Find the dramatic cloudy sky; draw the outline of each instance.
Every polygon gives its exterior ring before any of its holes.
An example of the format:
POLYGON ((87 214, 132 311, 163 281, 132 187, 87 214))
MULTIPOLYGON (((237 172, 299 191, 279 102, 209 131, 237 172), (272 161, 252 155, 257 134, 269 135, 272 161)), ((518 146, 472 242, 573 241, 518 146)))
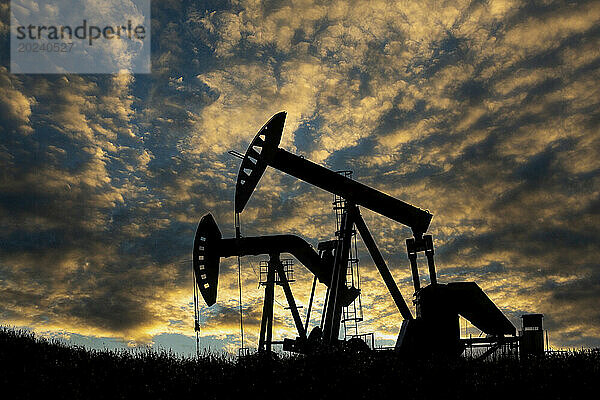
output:
MULTIPOLYGON (((9 72, 9 6, 1 1, 0 47, 0 322, 95 347, 153 343, 186 352, 193 349, 191 254, 195 226, 204 213, 212 212, 226 237, 233 234, 233 194, 239 161, 227 154, 228 149, 243 152, 261 125, 277 111, 288 111, 281 147, 333 169, 351 169, 358 180, 434 213, 429 233, 434 234, 439 281, 476 281, 518 327, 521 313, 541 312, 553 347, 600 346, 600 129, 600 3, 591 1, 276 1, 152 1, 152 75, 14 75, 9 72)), ((334 228, 330 194, 268 169, 242 217, 243 235, 295 233, 313 244, 331 238, 334 228)), ((202 346, 234 350, 239 344, 236 259, 223 259, 217 306, 201 308, 202 346)), ((402 321, 366 251, 360 248, 364 319, 362 332, 374 332, 378 345, 392 345, 402 321)), ((406 300, 413 298, 404 242, 411 230, 365 209, 363 214, 406 300)), ((246 344, 256 345, 263 292, 258 287, 258 257, 242 259, 246 344)), ((277 289, 275 338, 294 336, 294 328, 281 290, 277 289)), ((296 265, 297 281, 292 288, 305 313, 312 279, 302 265, 296 265)), ((318 286, 317 305, 323 304, 324 287, 318 286)))

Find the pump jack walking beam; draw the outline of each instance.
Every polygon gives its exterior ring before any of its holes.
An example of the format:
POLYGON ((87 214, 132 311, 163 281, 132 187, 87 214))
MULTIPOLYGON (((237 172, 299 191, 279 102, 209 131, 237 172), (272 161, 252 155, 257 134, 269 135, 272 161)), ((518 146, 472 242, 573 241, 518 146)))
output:
POLYGON ((272 117, 260 130, 251 143, 242 161, 240 168, 236 185, 235 202, 235 211, 241 214, 268 165, 272 167, 322 189, 340 196, 351 203, 362 206, 410 227, 416 238, 420 238, 427 230, 432 218, 432 214, 337 173, 303 158, 288 152, 278 147, 280 142, 287 112, 280 112, 272 117))

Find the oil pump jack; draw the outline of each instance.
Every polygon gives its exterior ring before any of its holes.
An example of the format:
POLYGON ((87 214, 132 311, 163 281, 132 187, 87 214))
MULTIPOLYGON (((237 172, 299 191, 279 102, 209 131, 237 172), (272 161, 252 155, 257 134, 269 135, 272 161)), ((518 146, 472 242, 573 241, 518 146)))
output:
MULTIPOLYGON (((333 256, 325 247, 318 254, 310 244, 300 237, 293 235, 277 235, 223 239, 220 230, 211 214, 207 214, 201 220, 196 231, 193 254, 193 265, 196 278, 201 293, 207 305, 211 306, 216 303, 220 258, 235 256, 260 255, 264 254, 269 256, 267 277, 259 343, 259 350, 270 350, 272 342, 272 332, 275 273, 279 278, 279 282, 282 286, 299 335, 296 341, 285 341, 286 346, 295 351, 304 352, 307 338, 306 329, 302 322, 287 278, 282 265, 280 257, 281 253, 287 253, 292 255, 305 266, 321 282, 330 288, 333 265, 333 256)), ((339 297, 342 304, 348 304, 358 295, 358 291, 345 287, 340 292, 339 297)))
MULTIPOLYGON (((285 111, 274 115, 259 131, 250 144, 242 160, 236 183, 235 202, 236 215, 242 212, 268 166, 341 197, 345 200, 338 237, 334 240, 320 243, 318 253, 300 237, 289 235, 254 237, 222 239, 216 223, 210 214, 203 217, 196 232, 193 254, 193 266, 198 287, 207 305, 211 307, 216 301, 220 257, 263 254, 269 254, 269 282, 273 282, 274 273, 278 274, 289 304, 299 336, 295 339, 284 339, 284 350, 303 353, 310 352, 312 344, 338 345, 342 308, 353 301, 360 291, 346 286, 346 271, 353 229, 358 231, 395 304, 403 319, 395 349, 402 354, 440 354, 457 356, 463 351, 468 339, 460 339, 459 314, 488 336, 477 343, 488 343, 490 351, 504 344, 517 342, 515 327, 480 288, 475 282, 439 283, 437 279, 432 236, 426 233, 432 218, 432 214, 287 151, 279 147, 286 117, 285 111), (412 315, 358 208, 364 207, 411 228, 413 236, 405 240, 413 281, 416 316, 412 315), (280 261, 280 253, 291 253, 321 282, 328 288, 324 306, 322 326, 315 327, 308 336, 302 323, 280 261), (424 253, 428 264, 430 285, 421 287, 417 261, 417 253, 424 253)), ((270 349, 273 314, 273 283, 266 285, 259 345, 259 350, 270 349)))

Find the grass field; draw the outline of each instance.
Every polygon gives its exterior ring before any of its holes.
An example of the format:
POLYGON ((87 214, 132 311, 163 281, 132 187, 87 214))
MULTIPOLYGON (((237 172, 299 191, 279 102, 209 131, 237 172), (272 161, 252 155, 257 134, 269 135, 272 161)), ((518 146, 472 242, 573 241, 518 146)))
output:
POLYGON ((465 359, 408 361, 400 359, 392 352, 356 354, 339 352, 321 354, 309 357, 249 358, 241 361, 223 356, 205 354, 197 359, 179 357, 166 351, 98 351, 68 346, 59 342, 35 337, 30 333, 0 327, 0 381, 4 393, 17 393, 15 398, 116 399, 177 399, 182 398, 213 399, 246 398, 315 399, 329 398, 342 399, 463 399, 467 398, 490 399, 570 399, 581 398, 581 391, 596 395, 600 388, 600 349, 553 354, 536 359, 524 360, 508 359, 485 362, 465 359))

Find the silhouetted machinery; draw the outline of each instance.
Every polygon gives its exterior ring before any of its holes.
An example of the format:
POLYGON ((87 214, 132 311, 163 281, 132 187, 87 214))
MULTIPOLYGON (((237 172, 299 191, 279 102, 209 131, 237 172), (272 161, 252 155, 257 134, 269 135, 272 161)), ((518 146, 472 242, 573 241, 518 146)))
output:
POLYGON ((403 319, 395 349, 402 354, 439 354, 453 356, 461 354, 465 347, 475 344, 487 344, 489 353, 505 344, 518 342, 515 327, 480 288, 475 282, 456 282, 444 284, 437 281, 432 236, 425 234, 432 218, 432 214, 284 150, 279 147, 286 116, 284 111, 273 116, 258 132, 250 144, 242 160, 237 179, 235 197, 235 213, 242 213, 268 165, 269 166, 345 199, 338 238, 318 244, 319 253, 308 243, 299 237, 291 235, 278 235, 258 237, 240 237, 223 239, 216 223, 210 214, 203 216, 196 233, 193 254, 193 266, 198 287, 208 307, 216 302, 220 257, 266 254, 270 256, 260 333, 259 350, 270 350, 272 342, 273 304, 273 284, 276 273, 282 285, 298 332, 298 338, 283 340, 283 350, 306 353, 319 346, 339 344, 340 321, 343 307, 352 302, 359 292, 356 288, 347 286, 346 277, 351 236, 354 229, 358 231, 403 319), (414 237, 405 240, 412 274, 416 315, 412 315, 360 212, 362 206, 411 228, 414 237), (322 283, 327 286, 322 323, 307 334, 309 319, 303 324, 281 264, 281 253, 292 254, 322 283), (460 339, 459 314, 484 333, 486 337, 460 339), (421 287, 417 261, 417 253, 424 253, 428 264, 430 285, 421 287))
POLYGON ((542 354, 544 351, 543 314, 525 314, 521 316, 522 320, 522 330, 520 333, 520 345, 521 355, 526 356, 534 356, 542 354))

